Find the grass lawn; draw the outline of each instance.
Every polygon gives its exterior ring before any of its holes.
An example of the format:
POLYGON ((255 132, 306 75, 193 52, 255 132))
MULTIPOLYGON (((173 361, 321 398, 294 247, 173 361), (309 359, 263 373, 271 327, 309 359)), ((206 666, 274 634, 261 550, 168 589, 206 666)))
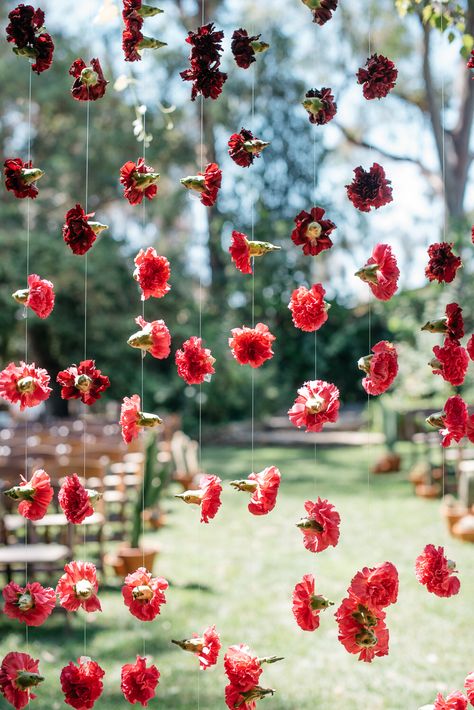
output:
MULTIPOLYGON (((142 652, 143 643, 162 673, 158 696, 149 706, 177 710, 212 710, 225 707, 222 696, 225 682, 222 665, 206 672, 198 672, 196 659, 169 643, 171 638, 184 638, 214 622, 218 626, 224 646, 245 641, 261 655, 285 655, 285 661, 265 668, 261 685, 276 688, 275 696, 261 702, 266 710, 413 710, 434 700, 437 691, 461 689, 465 675, 474 669, 473 627, 474 591, 474 547, 450 539, 440 516, 439 503, 415 499, 404 474, 371 477, 368 485, 366 448, 318 449, 316 463, 312 449, 262 448, 255 451, 255 470, 275 463, 284 475, 276 510, 262 519, 248 514, 245 495, 225 486, 223 505, 216 519, 206 526, 199 524, 198 509, 171 498, 164 502, 169 511, 167 527, 148 538, 162 547, 155 571, 169 579, 168 602, 155 622, 145 625, 130 615, 123 605, 120 593, 109 587, 101 592, 103 612, 87 618, 87 652, 106 669, 104 694, 95 706, 98 710, 130 707, 120 694, 120 666, 142 652), (400 572, 399 602, 387 610, 387 623, 390 630, 390 655, 366 665, 347 653, 337 639, 337 629, 331 609, 322 614, 320 628, 314 633, 300 632, 291 615, 291 592, 304 573, 314 572, 319 591, 338 603, 357 569, 387 559, 395 562, 400 572), (341 536, 338 546, 315 556, 304 549, 300 532, 294 524, 302 514, 305 499, 328 496, 342 515, 341 536), (461 593, 449 600, 429 594, 415 579, 413 567, 416 556, 428 542, 446 545, 449 557, 456 560, 462 582, 461 593)), ((83 615, 77 614, 69 630, 64 627, 64 617, 57 615, 29 633, 29 652, 38 659, 46 679, 32 708, 47 710, 64 707, 58 679, 60 668, 83 652, 83 615)), ((202 453, 205 468, 227 480, 243 476, 250 471, 250 450, 206 447, 202 453)), ((24 629, 3 619, 0 623, 0 651, 25 650, 24 629)))

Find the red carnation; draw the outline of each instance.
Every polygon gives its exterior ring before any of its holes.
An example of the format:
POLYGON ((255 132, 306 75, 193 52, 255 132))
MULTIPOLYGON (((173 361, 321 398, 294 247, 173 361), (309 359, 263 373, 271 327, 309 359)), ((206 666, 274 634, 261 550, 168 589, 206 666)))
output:
POLYGON ((348 591, 351 596, 356 598, 359 602, 372 608, 382 609, 397 602, 399 583, 398 572, 395 566, 390 562, 384 562, 372 568, 365 567, 354 576, 349 587, 348 591))
POLYGON ((385 623, 385 612, 360 603, 355 597, 349 596, 343 600, 335 615, 339 628, 338 639, 350 654, 359 654, 359 660, 370 663, 376 657, 388 655, 389 633, 385 623))
POLYGON ((251 473, 247 479, 231 481, 231 485, 237 490, 253 494, 248 506, 249 512, 255 515, 264 515, 272 511, 275 506, 278 492, 281 480, 281 475, 279 470, 276 466, 271 466, 258 473, 251 473))
POLYGON ((332 14, 337 8, 338 4, 338 0, 315 0, 303 0, 304 4, 308 6, 312 10, 313 16, 313 21, 319 25, 322 26, 332 18, 332 14))
POLYGON ((264 698, 269 695, 273 695, 274 690, 270 688, 263 688, 257 685, 251 688, 246 691, 242 691, 231 683, 225 687, 225 700, 227 707, 231 710, 238 708, 241 710, 256 710, 256 701, 264 698))
POLYGON ((76 524, 80 524, 88 517, 94 514, 94 509, 91 503, 99 497, 96 492, 83 486, 77 474, 75 473, 71 476, 66 476, 58 494, 58 502, 66 517, 69 523, 76 524))
POLYGON ((9 13, 10 22, 6 29, 7 40, 16 45, 13 51, 20 56, 24 56, 33 61, 31 69, 38 74, 48 69, 52 63, 54 48, 54 44, 50 35, 44 31, 44 13, 40 8, 36 10, 30 5, 21 4, 9 13))
POLYGON ((291 234, 291 238, 295 245, 302 245, 304 255, 317 255, 324 250, 331 248, 333 244, 329 236, 337 226, 330 220, 324 219, 325 210, 319 207, 313 207, 309 213, 304 210, 297 215, 294 220, 296 226, 291 234))
POLYGON ((242 692, 247 691, 258 684, 262 671, 260 659, 256 655, 247 645, 243 644, 235 645, 229 647, 224 657, 224 670, 231 684, 237 689, 242 692))
MULTIPOLYGON (((421 330, 433 333, 440 333, 445 334, 446 337, 459 344, 459 342, 464 335, 464 320, 462 314, 462 308, 456 303, 451 303, 446 306, 445 313, 445 317, 431 321, 428 321, 421 329, 421 330)), ((469 343, 466 347, 469 353, 469 343)))
POLYGON ((221 43, 224 35, 223 31, 215 31, 213 22, 198 28, 196 32, 190 31, 185 41, 192 46, 190 57, 190 68, 179 73, 183 80, 192 82, 191 100, 194 101, 199 94, 206 98, 217 99, 227 78, 227 74, 219 70, 222 47, 221 43))
POLYGON ((463 384, 469 364, 469 358, 465 348, 458 344, 456 341, 446 338, 442 347, 438 346, 433 346, 434 359, 429 363, 433 369, 433 374, 438 374, 442 376, 444 380, 448 382, 455 387, 463 384))
POLYGON ((34 64, 32 64, 32 71, 36 72, 38 75, 44 71, 48 70, 52 64, 54 48, 54 44, 52 38, 48 33, 44 32, 36 38, 33 48, 36 55, 36 59, 34 64))
POLYGON ((214 625, 205 629, 202 635, 194 633, 192 638, 181 641, 172 640, 172 642, 184 650, 192 653, 198 657, 201 670, 206 670, 212 666, 216 665, 221 647, 220 637, 214 625))
POLYGON ((86 214, 81 205, 78 202, 75 207, 67 211, 65 218, 65 222, 62 229, 63 239, 75 255, 83 255, 88 252, 96 240, 96 234, 89 222, 95 214, 93 213, 86 214))
POLYGON ((124 54, 125 61, 133 62, 136 61, 141 61, 141 55, 139 54, 140 44, 144 38, 141 29, 143 19, 140 23, 136 21, 131 21, 126 24, 122 34, 122 47, 124 54))
POLYGON ((358 83, 363 85, 363 95, 368 100, 377 98, 380 99, 386 96, 394 88, 398 76, 398 72, 393 62, 385 56, 374 53, 368 58, 364 68, 360 68, 357 74, 358 83))
POLYGON ((229 150, 229 155, 236 164, 242 167, 249 167, 254 161, 255 157, 259 157, 261 152, 270 144, 255 138, 251 132, 243 127, 240 132, 232 134, 228 142, 229 150))
POLYGON ((232 259, 238 270, 245 274, 249 274, 253 273, 252 268, 252 258, 262 256, 273 251, 277 251, 281 248, 268 242, 254 241, 249 240, 246 235, 237 231, 233 230, 232 235, 232 241, 229 249, 232 259))
POLYGON ((166 598, 164 593, 168 587, 168 582, 162 577, 155 577, 143 567, 139 567, 134 573, 130 574, 125 578, 122 593, 123 599, 131 614, 142 621, 152 621, 161 611, 161 605, 166 603, 166 598))
POLYGON ((474 335, 471 335, 471 336, 466 346, 466 349, 471 360, 474 360, 474 335))
POLYGON ((108 82, 104 77, 99 59, 93 57, 89 67, 82 58, 78 58, 72 64, 69 70, 69 74, 75 78, 71 91, 73 98, 80 101, 94 101, 104 96, 108 82))
POLYGON ((129 161, 124 164, 120 170, 120 181, 124 188, 124 197, 128 200, 131 205, 141 204, 144 195, 150 200, 154 198, 158 191, 157 183, 160 177, 159 173, 154 172, 153 168, 145 164, 144 158, 138 158, 137 162, 129 161))
POLYGON ((95 361, 91 360, 84 360, 77 365, 73 365, 57 374, 57 381, 61 386, 61 397, 67 400, 80 398, 82 402, 90 406, 101 398, 101 393, 105 391, 110 385, 110 381, 108 377, 102 374, 100 370, 95 367, 95 361))
POLYGON ((358 364, 359 369, 363 370, 368 375, 362 379, 362 385, 365 391, 372 396, 384 393, 392 384, 398 372, 398 360, 396 348, 393 344, 387 341, 381 341, 372 347, 372 354, 359 359, 358 364))
POLYGON ((364 267, 357 271, 355 275, 368 284, 372 292, 377 299, 384 301, 388 301, 396 293, 398 286, 398 281, 400 274, 396 258, 389 245, 380 243, 375 246, 371 256, 364 267))
POLYGON ((156 693, 156 688, 159 682, 160 673, 157 667, 152 664, 147 667, 145 657, 137 656, 135 664, 126 664, 122 666, 121 673, 121 690, 126 700, 131 704, 140 703, 143 707, 147 707, 149 701, 155 697, 156 693))
POLYGON ((140 249, 134 260, 135 266, 133 277, 138 283, 142 291, 142 300, 146 300, 151 297, 160 298, 166 295, 169 291, 171 287, 167 282, 170 277, 170 263, 166 257, 158 255, 156 251, 153 247, 148 247, 146 250, 140 249))
POLYGON ((315 593, 315 580, 312 574, 303 575, 302 581, 296 584, 293 593, 293 603, 292 608, 293 614, 298 625, 303 631, 313 631, 317 629, 320 623, 319 614, 333 603, 324 597, 315 593))
POLYGON ((317 502, 307 501, 304 504, 307 515, 297 523, 303 535, 303 540, 305 548, 314 553, 323 551, 330 546, 336 546, 338 542, 340 533, 339 529, 340 521, 340 516, 334 507, 328 500, 318 497, 317 502))
POLYGON ((139 395, 136 394, 131 397, 124 397, 121 407, 120 423, 123 441, 128 444, 134 439, 138 437, 141 428, 153 428, 162 424, 162 420, 157 415, 144 412, 140 410, 141 402, 139 395))
POLYGON ((429 261, 425 270, 425 274, 429 281, 434 281, 450 283, 454 280, 457 271, 462 265, 461 258, 452 253, 453 243, 443 242, 430 245, 428 249, 429 261))
POLYGON ((197 505, 201 507, 201 522, 208 523, 210 519, 214 518, 221 504, 222 481, 219 477, 214 475, 205 474, 200 477, 199 484, 199 488, 195 490, 188 490, 175 496, 182 499, 185 503, 197 505))
POLYGON ((35 660, 26 653, 10 652, 3 659, 0 668, 0 691, 9 703, 17 710, 21 710, 29 704, 36 696, 31 690, 45 679, 39 673, 39 660, 35 660))
POLYGON ((49 386, 50 377, 45 369, 36 367, 34 363, 28 365, 21 360, 18 366, 11 362, 0 374, 0 396, 12 404, 19 403, 21 412, 28 407, 34 407, 48 399, 52 390, 49 386))
POLYGON ((16 197, 20 199, 29 198, 35 199, 38 194, 38 189, 35 182, 42 177, 44 173, 38 168, 34 168, 31 160, 28 162, 24 162, 19 158, 11 158, 4 161, 4 166, 5 186, 8 191, 12 191, 16 197))
POLYGON ((433 706, 433 710, 466 710, 468 705, 468 701, 461 691, 455 691, 445 698, 441 693, 438 693, 435 702, 433 706))
POLYGON ((228 342, 234 358, 241 365, 249 364, 252 368, 258 368, 267 360, 273 357, 272 343, 276 339, 271 333, 266 325, 262 323, 258 323, 254 328, 245 327, 231 329, 232 336, 228 342))
POLYGON ((101 611, 101 606, 100 601, 97 595, 98 589, 98 585, 95 565, 89 562, 76 561, 72 561, 64 566, 65 573, 59 580, 56 587, 56 593, 59 597, 60 604, 68 611, 76 611, 81 607, 87 612, 101 611))
POLYGON ((454 440, 458 444, 466 435, 466 431, 468 420, 468 411, 466 403, 458 394, 449 398, 446 402, 442 413, 439 419, 435 416, 435 421, 431 422, 431 418, 428 418, 429 422, 436 426, 439 426, 443 437, 442 442, 442 447, 449 447, 454 440))
POLYGON ((177 350, 175 355, 175 359, 178 375, 189 385, 199 384, 210 381, 211 377, 215 372, 214 365, 215 359, 212 355, 210 349, 202 347, 202 339, 195 336, 193 336, 183 343, 182 348, 177 350))
POLYGON ((305 286, 301 286, 293 291, 288 308, 291 310, 293 322, 296 327, 306 332, 313 332, 319 330, 328 318, 328 312, 330 305, 324 301, 325 290, 321 284, 313 284, 309 290, 305 286))
POLYGON ((56 595, 54 590, 50 588, 44 588, 37 582, 27 583, 25 587, 21 587, 12 580, 3 590, 3 595, 5 602, 3 611, 8 618, 16 619, 24 623, 28 626, 38 626, 42 625, 52 612, 56 604, 56 595))
POLYGON ((52 488, 49 475, 43 469, 37 469, 28 482, 22 475, 20 485, 5 491, 5 494, 14 500, 19 500, 18 512, 24 517, 33 521, 42 520, 53 497, 53 488, 52 488))
POLYGON ((304 426, 308 432, 313 431, 317 432, 321 431, 325 423, 330 422, 336 422, 338 418, 339 408, 339 391, 335 385, 322 380, 307 381, 298 390, 298 395, 288 414, 291 422, 299 428, 304 426))
POLYGON ((127 341, 130 346, 141 349, 144 355, 147 351, 154 357, 158 359, 166 359, 170 353, 171 337, 168 328, 163 320, 156 320, 148 323, 142 316, 138 316, 134 321, 139 325, 141 330, 132 335, 127 341))
POLYGON ((42 319, 47 318, 52 312, 54 305, 55 297, 53 284, 48 280, 42 279, 36 274, 30 274, 27 279, 28 283, 28 288, 18 290, 13 294, 13 298, 19 303, 21 303, 30 308, 42 319))
POLYGON ((71 706, 77 710, 88 710, 93 707, 96 701, 103 692, 103 684, 102 679, 106 672, 101 668, 97 662, 93 661, 88 656, 81 656, 78 660, 76 666, 72 661, 61 670, 60 681, 62 690, 65 695, 65 703, 71 706))
POLYGON ((393 201, 392 194, 391 181, 387 180, 383 167, 375 162, 367 173, 361 166, 354 169, 355 176, 351 184, 346 186, 347 193, 348 197, 355 207, 363 212, 370 212, 372 207, 377 209, 393 201))
POLYGON ((270 47, 267 43, 259 41, 261 36, 262 35, 249 36, 247 30, 241 28, 234 31, 232 36, 231 49, 233 55, 236 62, 239 67, 245 69, 249 68, 252 63, 256 61, 255 56, 256 52, 261 52, 265 51, 270 47))
POLYGON ((474 49, 472 49, 466 66, 471 69, 474 68, 474 49))
POLYGON ((421 555, 417 557, 415 564, 415 570, 416 576, 419 582, 426 587, 428 591, 442 597, 448 597, 458 594, 460 587, 460 580, 454 576, 457 572, 455 563, 450 560, 445 556, 443 547, 436 547, 432 544, 428 544, 421 555))
POLYGON ((211 163, 206 166, 204 173, 198 172, 196 176, 188 176, 180 180, 181 184, 187 189, 196 191, 200 196, 201 203, 206 206, 211 207, 216 203, 219 187, 220 189, 222 178, 222 172, 216 163, 211 163))
POLYGON ((474 706, 474 672, 471 672, 466 678, 464 683, 464 687, 466 691, 470 704, 474 706))
POLYGON ((324 87, 320 90, 316 89, 312 89, 306 92, 305 97, 302 103, 308 114, 310 123, 318 125, 324 125, 333 119, 337 112, 337 105, 334 99, 331 88, 324 87))

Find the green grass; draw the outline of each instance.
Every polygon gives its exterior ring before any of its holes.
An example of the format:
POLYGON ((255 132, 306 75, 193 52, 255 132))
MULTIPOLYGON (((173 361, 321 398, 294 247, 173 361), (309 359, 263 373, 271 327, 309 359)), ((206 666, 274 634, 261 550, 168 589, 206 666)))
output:
MULTIPOLYGON (((439 504, 414 498, 405 474, 371 477, 368 485, 366 449, 319 449, 315 460, 311 449, 261 448, 255 451, 255 470, 271 464, 278 465, 284 477, 277 507, 270 515, 259 519, 247 513, 246 496, 225 486, 222 509, 209 526, 199 525, 198 510, 170 497, 164 504, 169 511, 167 527, 147 539, 162 546, 155 570, 170 580, 167 604, 155 622, 143 624, 130 615, 122 604, 120 593, 110 587, 100 593, 104 612, 87 618, 87 652, 106 669, 104 696, 96 703, 97 710, 129 707, 120 694, 120 666, 142 652, 142 642, 162 673, 157 699, 149 706, 179 710, 223 708, 224 673, 221 666, 199 674, 195 658, 170 644, 170 638, 183 638, 216 622, 224 647, 245 640, 261 655, 285 655, 283 663, 264 668, 263 685, 276 688, 276 695, 259 706, 268 710, 413 710, 434 700, 437 691, 460 689, 464 678, 473 669, 472 618, 474 596, 473 547, 450 539, 440 517, 439 504), (311 634, 298 630, 291 613, 291 591, 304 573, 314 572, 319 591, 338 603, 357 568, 388 559, 399 568, 401 585, 398 603, 388 609, 387 620, 390 631, 390 655, 366 665, 347 653, 337 639, 337 630, 331 609, 323 613, 320 629, 311 634), (317 496, 328 497, 342 514, 341 537, 338 546, 315 556, 304 549, 296 522, 302 514, 304 500, 317 496), (445 545, 450 557, 457 562, 462 582, 461 593, 450 599, 438 599, 418 584, 412 571, 415 558, 427 542, 445 545)), ((83 652, 83 615, 77 614, 68 630, 61 615, 54 615, 42 628, 29 630, 29 651, 39 659, 46 679, 32 708, 47 710, 64 707, 58 681, 60 667, 83 652)), ((206 447, 202 456, 207 470, 227 480, 245 475, 250 469, 250 450, 206 447)), ((4 620, 0 627, 0 651, 25 650, 24 629, 4 620)))

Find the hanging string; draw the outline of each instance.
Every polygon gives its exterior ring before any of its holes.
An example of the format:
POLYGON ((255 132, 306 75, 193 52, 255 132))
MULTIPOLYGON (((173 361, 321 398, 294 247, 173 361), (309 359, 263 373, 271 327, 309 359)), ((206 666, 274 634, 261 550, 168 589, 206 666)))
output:
MULTIPOLYGON (((144 477, 141 485, 142 494, 141 498, 142 534, 142 567, 145 567, 145 547, 144 543, 145 527, 145 496, 144 477)), ((145 411, 144 398, 144 372, 145 352, 140 350, 138 355, 141 359, 141 405, 142 411, 145 411)), ((146 150, 147 146, 146 123, 146 114, 147 108, 145 105, 143 116, 143 158, 146 165, 146 150)), ((144 195, 142 202, 142 233, 145 233, 146 223, 146 198, 144 195)), ((142 625, 142 655, 146 658, 146 634, 145 625, 142 625)), ((142 297, 142 318, 145 319, 145 301, 142 297)), ((145 472, 143 468, 143 478, 145 472)))
MULTIPOLYGON (((255 369, 251 367, 251 472, 254 472, 254 457, 255 421, 255 369)), ((255 83, 256 61, 251 66, 251 131, 254 132, 255 128, 255 83)), ((251 307, 252 328, 255 328, 255 258, 252 257, 251 307)), ((255 237, 255 207, 254 184, 250 185, 250 203, 251 225, 251 240, 254 241, 255 237)), ((253 33, 253 29, 250 31, 253 33)))
MULTIPOLYGON (((443 63, 441 73, 441 121, 442 143, 442 163, 441 167, 442 171, 443 197, 443 242, 447 242, 447 217, 446 194, 446 162, 445 139, 445 78, 444 61, 443 63)), ((444 500, 445 494, 445 451, 442 447, 442 495, 444 500)), ((444 28, 444 24, 443 7, 441 7, 440 27, 441 31, 441 38, 443 38, 444 28)))
MULTIPOLYGON (((368 506, 370 503, 371 466, 371 416, 371 396, 367 391, 367 484, 368 506)), ((372 342, 372 293, 369 288, 368 301, 368 354, 371 354, 372 342)), ((369 59, 372 54, 372 0, 369 0, 368 9, 368 47, 369 59)), ((372 143, 370 140, 369 157, 369 164, 372 159, 372 143)), ((370 236, 370 228, 369 233, 370 236)))

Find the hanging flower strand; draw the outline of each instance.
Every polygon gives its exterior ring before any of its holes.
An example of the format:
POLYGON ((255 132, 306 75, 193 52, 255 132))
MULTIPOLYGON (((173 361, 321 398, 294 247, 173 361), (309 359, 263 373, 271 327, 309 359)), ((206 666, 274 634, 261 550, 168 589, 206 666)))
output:
POLYGON ((50 35, 45 31, 44 24, 45 16, 43 11, 39 8, 35 10, 31 5, 20 4, 13 10, 8 15, 10 21, 6 29, 7 41, 14 44, 13 53, 33 61, 31 67, 32 71, 39 74, 51 67, 54 50, 54 43, 50 35))
POLYGON ((190 31, 185 41, 192 47, 189 59, 191 67, 179 73, 183 81, 192 81, 191 101, 194 101, 199 94, 206 98, 217 99, 227 78, 227 74, 219 70, 222 50, 222 40, 225 34, 221 31, 215 31, 213 22, 198 28, 196 32, 190 31))
POLYGON ((160 49, 168 44, 151 37, 144 36, 142 33, 144 18, 148 17, 152 17, 163 12, 162 10, 148 5, 142 4, 141 0, 123 0, 123 6, 122 15, 124 23, 124 29, 122 33, 122 47, 124 52, 125 60, 129 62, 142 61, 141 52, 145 49, 160 49))
POLYGON ((233 229, 231 246, 229 248, 229 252, 236 267, 241 273, 248 274, 252 274, 252 259, 274 251, 278 251, 282 248, 267 242, 249 240, 246 235, 233 229))

